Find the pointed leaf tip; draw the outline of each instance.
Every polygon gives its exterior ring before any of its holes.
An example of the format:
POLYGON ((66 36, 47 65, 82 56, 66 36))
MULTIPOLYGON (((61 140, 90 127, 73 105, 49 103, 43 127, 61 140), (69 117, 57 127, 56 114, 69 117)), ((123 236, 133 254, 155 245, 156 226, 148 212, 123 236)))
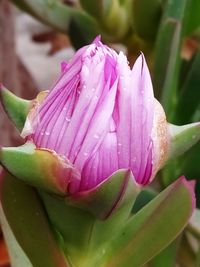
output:
POLYGON ((138 267, 142 266, 146 263, 168 245, 177 237, 187 224, 195 207, 194 182, 187 181, 185 177, 181 177, 162 192, 137 213, 129 218, 129 220, 123 225, 123 229, 116 234, 113 238, 109 240, 103 256, 99 260, 102 264, 103 267, 129 267, 131 266, 138 267), (170 227, 165 223, 170 219, 170 227), (144 247, 148 247, 148 249, 144 249, 144 247))
POLYGON ((188 181, 185 177, 186 176, 181 176, 177 181, 177 183, 182 183, 185 187, 186 188, 187 188, 189 193, 190 193, 192 204, 192 212, 196 207, 196 203, 195 188, 196 182, 197 181, 193 180, 188 181))
POLYGON ((0 101, 4 109, 8 116, 15 125, 18 130, 21 131, 23 128, 28 112, 30 107, 31 101, 25 100, 15 95, 1 84, 0 85, 0 101))
POLYGON ((181 126, 177 126, 172 124, 169 124, 169 128, 171 141, 169 155, 169 160, 171 160, 182 154, 188 150, 200 140, 200 122, 196 122, 198 123, 193 123, 181 126))

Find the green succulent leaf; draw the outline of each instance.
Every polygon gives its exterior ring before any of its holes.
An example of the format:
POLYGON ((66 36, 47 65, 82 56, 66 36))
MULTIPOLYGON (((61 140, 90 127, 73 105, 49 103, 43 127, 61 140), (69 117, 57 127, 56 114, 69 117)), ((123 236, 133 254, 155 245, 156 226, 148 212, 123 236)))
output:
POLYGON ((151 260, 148 264, 149 267, 171 267, 176 265, 177 255, 178 246, 180 242, 180 238, 178 238, 173 242, 168 246, 168 247, 163 250, 151 260))
POLYGON ((111 239, 107 244, 104 255, 99 258, 102 267, 119 267, 128 267, 132 266, 137 267, 143 266, 147 262, 173 241, 186 225, 191 215, 195 205, 193 186, 194 186, 193 181, 191 184, 182 177, 162 192, 148 204, 135 215, 128 220, 118 234, 111 239), (170 227, 165 223, 170 219, 170 227), (174 215, 178 214, 178 216, 174 215), (163 234, 156 234, 161 233, 163 234))
POLYGON ((188 71, 182 74, 186 77, 180 89, 181 89, 179 95, 175 117, 175 119, 176 123, 180 124, 184 124, 189 122, 198 121, 200 120, 200 105, 199 101, 200 97, 200 92, 199 88, 200 80, 199 72, 200 66, 200 50, 199 50, 192 60, 190 61, 192 62, 187 63, 187 67, 188 71))
POLYGON ((54 238, 53 233, 50 227, 44 210, 40 200, 35 190, 21 181, 4 171, 1 177, 0 195, 1 197, 1 217, 3 229, 5 237, 9 239, 7 243, 11 253, 11 261, 17 264, 16 267, 42 267, 46 266, 51 267, 67 267, 69 266, 54 238), (17 251, 21 253, 16 260, 14 257, 17 251), (17 246, 13 248, 13 234, 15 243, 17 246))
POLYGON ((185 27, 186 29, 186 33, 189 34, 190 34, 200 27, 200 15, 199 17, 200 11, 200 1, 198 0, 191 0, 193 1, 189 1, 188 9, 187 22, 185 27))
POLYGON ((165 5, 165 9, 161 23, 158 33, 156 44, 155 52, 154 73, 154 85, 156 97, 160 99, 163 106, 170 122, 172 122, 173 117, 175 108, 177 103, 177 93, 178 77, 180 70, 180 48, 183 37, 183 32, 184 16, 187 9, 188 0, 182 0, 181 6, 179 1, 174 1, 168 0, 165 5))
POLYGON ((60 1, 52 0, 51 1, 39 0, 32 1, 26 0, 12 0, 12 2, 18 6, 18 7, 34 16, 38 19, 44 23, 49 25, 58 30, 62 32, 68 32, 69 27, 71 19, 82 19, 90 25, 90 23, 93 23, 93 19, 88 15, 83 10, 70 7, 66 5, 60 1))
POLYGON ((31 142, 27 142, 27 143, 21 146, 17 147, 2 147, 0 151, 0 161, 3 167, 7 169, 11 173, 18 178, 24 181, 29 184, 46 190, 60 195, 65 195, 67 184, 66 178, 68 170, 72 170, 71 166, 69 165, 61 158, 55 153, 50 150, 42 149, 36 149, 35 145, 31 142))
POLYGON ((200 168, 198 167, 199 162, 200 148, 200 142, 197 143, 199 144, 197 144, 190 149, 187 153, 180 157, 178 163, 179 169, 179 173, 177 174, 183 173, 190 179, 196 179, 196 191, 197 205, 200 209, 200 168))
POLYGON ((200 123, 191 123, 193 124, 183 125, 184 126, 169 125, 170 129, 171 141, 170 149, 169 160, 171 160, 182 154, 190 148, 200 140, 200 123))
POLYGON ((28 101, 18 97, 14 95, 14 94, 4 87, 1 87, 0 90, 0 100, 6 113, 7 113, 9 117, 15 125, 18 130, 20 131, 22 130, 31 105, 31 101, 28 101))

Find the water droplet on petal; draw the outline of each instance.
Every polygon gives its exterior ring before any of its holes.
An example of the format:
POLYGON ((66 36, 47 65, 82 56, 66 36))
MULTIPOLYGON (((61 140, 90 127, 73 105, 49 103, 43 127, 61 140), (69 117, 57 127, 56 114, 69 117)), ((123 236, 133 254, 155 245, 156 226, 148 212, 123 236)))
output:
POLYGON ((86 152, 84 152, 84 156, 88 156, 88 153, 86 152))
POLYGON ((51 133, 46 131, 45 134, 45 135, 49 136, 50 134, 51 133))
POLYGON ((68 122, 72 121, 70 120, 72 119, 67 117, 64 119, 68 122))
POLYGON ((97 134, 95 134, 94 137, 95 139, 99 139, 99 135, 97 134))
POLYGON ((120 143, 118 143, 118 146, 122 146, 122 144, 120 143))

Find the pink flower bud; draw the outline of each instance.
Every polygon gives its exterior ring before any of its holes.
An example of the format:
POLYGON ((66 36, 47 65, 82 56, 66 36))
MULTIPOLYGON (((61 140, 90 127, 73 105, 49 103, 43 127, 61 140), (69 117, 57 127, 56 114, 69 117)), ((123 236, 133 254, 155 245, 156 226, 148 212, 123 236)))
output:
POLYGON ((121 52, 118 54, 113 50, 102 44, 98 36, 93 43, 80 49, 69 63, 62 64, 62 74, 50 92, 45 95, 44 99, 37 102, 27 118, 22 134, 26 138, 33 141, 38 148, 44 148, 52 150, 67 160, 76 170, 76 176, 68 177, 68 193, 80 192, 94 188, 118 169, 131 169, 137 183, 143 186, 150 182, 165 159, 166 152, 168 145, 168 136, 167 125, 164 112, 161 106, 154 98, 152 84, 148 68, 143 55, 139 56, 131 70, 128 64, 126 56, 121 52))

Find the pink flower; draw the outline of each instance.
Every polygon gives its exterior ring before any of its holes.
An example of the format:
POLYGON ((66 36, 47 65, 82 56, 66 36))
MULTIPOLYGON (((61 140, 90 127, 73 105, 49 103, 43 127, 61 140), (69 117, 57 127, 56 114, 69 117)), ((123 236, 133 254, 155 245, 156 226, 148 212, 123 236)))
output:
POLYGON ((114 172, 120 169, 131 169, 137 183, 143 186, 150 182, 161 165, 165 157, 164 153, 167 147, 167 125, 162 107, 154 98, 150 74, 143 55, 139 56, 131 70, 128 64, 126 56, 121 52, 118 54, 113 50, 102 44, 98 36, 93 43, 80 49, 69 63, 62 63, 62 74, 51 91, 30 112, 21 135, 33 141, 37 148, 44 148, 54 151, 68 162, 73 167, 73 171, 67 177, 69 193, 80 192, 91 189, 95 187, 110 176, 114 172))

